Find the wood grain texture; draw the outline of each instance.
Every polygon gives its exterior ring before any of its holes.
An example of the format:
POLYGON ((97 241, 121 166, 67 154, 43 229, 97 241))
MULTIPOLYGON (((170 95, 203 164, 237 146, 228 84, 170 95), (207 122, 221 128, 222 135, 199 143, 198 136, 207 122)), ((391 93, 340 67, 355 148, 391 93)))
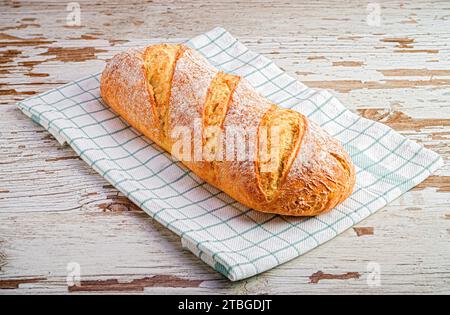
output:
POLYGON ((238 293, 450 293, 450 168, 448 162, 450 154, 450 3, 443 1, 380 1, 380 26, 370 26, 367 21, 367 1, 339 1, 296 2, 257 0, 235 2, 227 1, 196 1, 191 3, 175 1, 81 1, 81 26, 66 26, 66 3, 58 1, 1 1, 0 14, 0 293, 77 293, 84 287, 83 293, 191 293, 195 294, 238 293), (174 42, 187 39, 215 27, 223 26, 250 48, 270 58, 289 73, 310 86, 328 89, 351 109, 366 117, 384 122, 408 137, 441 154, 446 162, 437 173, 356 227, 303 256, 261 275, 232 284, 181 247, 179 239, 141 211, 78 158, 70 148, 61 146, 42 128, 23 115, 14 105, 17 101, 102 69, 105 60, 124 48, 165 41, 174 42), (82 287, 70 287, 66 281, 70 262, 79 263, 82 287), (380 269, 380 285, 372 285, 373 265, 380 269))

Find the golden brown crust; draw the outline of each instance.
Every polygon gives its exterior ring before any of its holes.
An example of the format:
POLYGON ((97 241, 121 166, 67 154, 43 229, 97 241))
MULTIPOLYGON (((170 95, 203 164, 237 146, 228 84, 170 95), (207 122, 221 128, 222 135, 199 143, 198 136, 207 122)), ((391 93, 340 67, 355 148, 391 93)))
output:
POLYGON ((284 109, 274 105, 264 115, 258 128, 258 145, 257 156, 255 159, 255 169, 257 173, 258 185, 261 191, 265 196, 267 201, 275 200, 280 192, 280 187, 283 183, 299 150, 301 141, 303 137, 305 129, 305 117, 299 113, 288 109, 284 109))
POLYGON ((154 112, 154 97, 146 79, 146 70, 144 65, 143 52, 139 50, 131 49, 131 50, 117 54, 107 64, 102 74, 100 88, 101 95, 103 99, 111 108, 145 135, 156 142, 161 142, 157 138, 159 134, 158 123, 157 117, 154 112))
POLYGON ((230 75, 218 73, 199 53, 182 45, 150 45, 145 51, 132 50, 116 55, 107 65, 101 78, 101 96, 109 106, 137 129, 174 155, 173 134, 177 126, 188 126, 192 136, 190 153, 193 158, 181 161, 201 178, 225 192, 246 206, 264 212, 301 216, 312 216, 328 211, 344 200, 351 194, 355 181, 355 170, 349 155, 338 142, 301 114, 274 106, 255 91, 245 79, 230 75), (240 160, 237 152, 231 151, 232 158, 195 160, 195 148, 209 143, 214 148, 211 154, 227 154, 223 138, 234 126, 239 126, 241 137, 239 141, 254 146, 255 159, 240 160), (265 163, 260 160, 260 141, 250 131, 255 130, 259 133, 261 126, 270 127, 281 125, 281 140, 278 153, 273 159, 275 168, 269 174, 261 171, 265 163), (204 129, 209 126, 220 126, 220 133, 208 133, 204 129), (192 127, 195 120, 200 122, 199 128, 192 127), (199 130, 201 134, 199 140, 194 136, 199 130))

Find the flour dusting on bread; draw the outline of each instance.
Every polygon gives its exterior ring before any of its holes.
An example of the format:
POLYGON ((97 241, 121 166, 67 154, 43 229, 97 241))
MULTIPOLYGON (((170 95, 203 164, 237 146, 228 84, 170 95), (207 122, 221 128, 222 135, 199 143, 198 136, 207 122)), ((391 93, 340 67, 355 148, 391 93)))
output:
POLYGON ((117 55, 107 65, 101 78, 101 95, 106 103, 133 126, 168 151, 178 156, 178 130, 184 131, 188 137, 181 137, 186 145, 181 148, 184 164, 201 178, 225 192, 246 206, 264 212, 300 216, 313 216, 330 210, 351 194, 355 181, 355 170, 349 155, 338 142, 300 113, 279 107, 263 97, 243 78, 216 70, 203 56, 196 51, 183 45, 161 44, 149 46, 144 50, 131 50, 117 55))

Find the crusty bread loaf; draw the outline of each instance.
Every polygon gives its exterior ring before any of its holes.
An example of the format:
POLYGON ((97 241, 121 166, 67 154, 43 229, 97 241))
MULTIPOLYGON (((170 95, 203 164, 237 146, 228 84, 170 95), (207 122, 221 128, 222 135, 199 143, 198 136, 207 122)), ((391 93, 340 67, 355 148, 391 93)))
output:
POLYGON ((349 155, 334 139, 300 113, 279 107, 261 96, 241 77, 217 71, 207 60, 194 50, 182 45, 159 44, 150 46, 143 50, 130 50, 116 55, 107 65, 101 77, 101 96, 110 107, 134 127, 181 160, 189 169, 212 185, 222 190, 246 206, 265 212, 298 216, 313 216, 332 209, 351 194, 355 181, 355 170, 349 155), (180 146, 176 129, 181 126, 188 130, 191 137, 180 146), (245 153, 243 158, 237 148, 243 144, 245 153))

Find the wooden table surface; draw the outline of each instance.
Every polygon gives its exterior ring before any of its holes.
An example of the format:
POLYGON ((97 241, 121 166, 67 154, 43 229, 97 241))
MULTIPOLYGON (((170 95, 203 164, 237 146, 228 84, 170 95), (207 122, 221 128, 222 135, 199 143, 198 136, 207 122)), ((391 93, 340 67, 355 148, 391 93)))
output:
POLYGON ((80 1, 80 25, 73 25, 76 8, 63 1, 0 1, 0 293, 41 293, 116 292, 209 294, 220 293, 450 293, 450 63, 450 1, 311 1, 280 2, 269 0, 179 2, 175 1, 90 1, 80 1), (181 41, 216 27, 221 25, 252 49, 272 59, 285 70, 311 87, 328 89, 352 110, 366 117, 384 122, 406 136, 441 154, 444 158, 444 166, 424 182, 354 228, 305 255, 259 276, 233 283, 211 269, 180 245, 179 238, 148 217, 76 156, 70 147, 61 147, 49 133, 26 117, 14 105, 18 101, 102 69, 106 60, 124 48, 162 41, 181 41), (68 287, 67 277, 71 278, 80 266, 81 287, 68 287))

